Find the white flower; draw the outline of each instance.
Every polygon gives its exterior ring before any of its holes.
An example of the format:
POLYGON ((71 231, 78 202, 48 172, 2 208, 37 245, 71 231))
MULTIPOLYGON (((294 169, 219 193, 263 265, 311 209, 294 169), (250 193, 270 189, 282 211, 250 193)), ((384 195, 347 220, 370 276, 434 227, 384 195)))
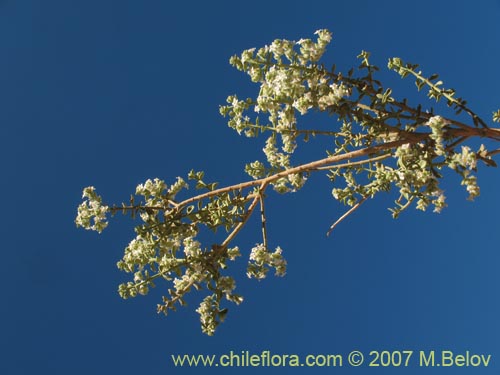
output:
POLYGON ((90 186, 85 188, 83 191, 82 198, 88 198, 84 202, 79 205, 77 212, 77 216, 75 220, 76 227, 83 227, 84 229, 97 231, 99 234, 107 227, 108 223, 106 220, 106 215, 109 211, 109 207, 102 204, 102 198, 96 194, 94 187, 90 186))
POLYGON ((435 151, 436 155, 445 155, 445 149, 443 143, 443 128, 447 123, 445 119, 440 116, 434 116, 430 118, 427 124, 431 129, 431 134, 429 137, 434 140, 435 144, 435 151))
POLYGON ((185 291, 184 289, 185 289, 189 286, 192 281, 191 277, 185 274, 184 274, 181 279, 177 278, 176 277, 173 281, 174 287, 178 293, 181 293, 185 291))
POLYGON ((334 83, 328 86, 330 90, 318 99, 318 106, 320 110, 324 110, 328 107, 336 104, 345 96, 350 95, 349 91, 343 84, 339 85, 334 83))
POLYGON ((200 314, 200 321, 202 325, 202 331, 210 336, 214 334, 217 324, 216 317, 216 310, 218 310, 218 304, 213 295, 208 296, 201 302, 199 308, 195 311, 200 314))
POLYGON ((432 204, 433 203, 435 207, 433 211, 433 212, 438 213, 440 213, 442 209, 442 208, 446 207, 445 199, 446 199, 445 195, 441 192, 440 192, 437 199, 433 200, 432 204))
POLYGON ((201 253, 200 243, 192 238, 193 237, 187 237, 183 242, 184 248, 184 252, 187 257, 196 257, 202 254, 201 253))
POLYGON ((329 30, 325 29, 319 29, 313 34, 318 35, 318 36, 320 43, 325 44, 327 44, 331 42, 332 38, 332 34, 329 30))
POLYGON ((253 59, 254 53, 256 49, 257 48, 246 49, 242 54, 241 61, 244 64, 250 60, 253 59))
POLYGON ((265 278, 268 271, 268 267, 274 268, 277 276, 284 276, 286 272, 287 261, 282 256, 282 249, 278 246, 275 251, 276 252, 270 253, 263 244, 257 244, 251 251, 249 259, 250 259, 247 269, 247 277, 261 279, 265 278))

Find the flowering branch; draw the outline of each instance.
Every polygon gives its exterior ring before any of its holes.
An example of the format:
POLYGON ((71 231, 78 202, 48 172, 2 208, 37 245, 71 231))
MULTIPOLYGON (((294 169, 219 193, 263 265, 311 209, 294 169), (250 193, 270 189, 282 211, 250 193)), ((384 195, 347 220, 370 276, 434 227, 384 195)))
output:
MULTIPOLYGON (((266 220, 265 201, 270 195, 264 194, 269 187, 280 194, 298 192, 311 176, 324 173, 332 183, 332 197, 350 208, 330 226, 327 235, 367 200, 381 192, 397 191, 394 206, 389 208, 394 218, 413 205, 421 211, 433 206, 433 212, 440 212, 446 205, 446 198, 440 185, 443 169, 448 168, 458 173, 471 201, 480 193, 476 176, 478 161, 490 166, 496 166, 493 156, 500 153, 500 147, 489 150, 483 144, 474 152, 465 142, 478 137, 490 144, 500 140, 500 129, 489 126, 458 97, 453 89, 444 88, 437 75, 424 76, 415 64, 405 63, 399 58, 389 58, 388 67, 402 77, 414 76, 417 89, 428 88, 428 98, 439 102, 443 97, 457 115, 463 112, 468 121, 442 116, 420 105, 411 105, 408 100, 394 97, 391 90, 374 77, 379 68, 370 63, 368 52, 362 51, 358 57, 362 61, 358 69, 351 69, 346 74, 326 69, 320 60, 332 36, 328 30, 318 30, 316 40, 302 39, 297 42, 279 39, 259 49, 249 49, 229 60, 232 65, 249 76, 260 88, 258 97, 241 100, 235 95, 229 96, 219 112, 228 119, 228 126, 247 137, 264 137, 264 161, 257 160, 246 165, 245 169, 251 180, 220 188, 216 182, 206 182, 202 171, 189 171, 187 178, 199 192, 179 199, 190 186, 181 176, 171 185, 157 178, 138 185, 129 202, 111 206, 105 204, 93 187, 85 187, 75 223, 79 227, 100 232, 108 226, 107 215, 120 212, 142 219, 135 229, 136 235, 125 249, 123 257, 117 264, 118 268, 133 275, 132 280, 119 286, 118 290, 123 299, 145 294, 161 279, 170 285, 156 311, 166 314, 178 305, 185 305, 184 296, 193 289, 204 290, 208 293, 197 310, 203 332, 211 336, 229 311, 222 307, 223 299, 239 304, 244 298, 234 293, 235 279, 227 273, 228 263, 241 255, 238 246, 230 247, 259 204, 263 239, 248 252, 247 277, 262 280, 272 268, 277 276, 284 276, 287 264, 279 246, 270 251, 266 220), (301 141, 328 137, 332 146, 311 162, 300 164, 293 162, 301 141), (303 129, 299 127, 299 117, 314 112, 328 112, 332 120, 328 128, 303 129), (210 246, 203 246, 199 240, 201 228, 228 232, 224 240, 210 246)), ((493 113, 493 122, 500 122, 500 109, 493 113)))

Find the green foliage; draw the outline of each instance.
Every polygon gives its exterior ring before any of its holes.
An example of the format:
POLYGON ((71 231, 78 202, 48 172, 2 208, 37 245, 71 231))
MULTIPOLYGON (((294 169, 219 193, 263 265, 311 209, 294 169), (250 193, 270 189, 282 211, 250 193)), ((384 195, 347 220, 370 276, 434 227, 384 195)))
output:
MULTIPOLYGON (((399 58, 389 58, 388 67, 403 78, 414 77, 417 90, 428 89, 427 96, 439 103, 442 99, 458 114, 463 112, 469 116, 471 124, 442 116, 420 105, 411 105, 408 100, 395 98, 391 89, 374 78, 379 68, 370 63, 370 53, 363 51, 359 54, 360 64, 345 74, 327 69, 319 62, 332 36, 328 30, 318 30, 316 41, 305 39, 297 41, 275 40, 271 45, 245 51, 239 56, 232 56, 229 62, 261 87, 257 98, 239 99, 237 95, 230 95, 220 111, 228 120, 228 126, 247 137, 264 137, 264 160, 250 163, 244 167, 251 180, 220 188, 217 182, 206 182, 203 171, 190 171, 186 177, 198 192, 179 200, 178 195, 188 193, 188 184, 180 177, 170 186, 160 179, 149 180, 138 186, 129 203, 112 206, 104 205, 92 186, 84 189, 84 202, 78 207, 77 226, 100 232, 107 226, 107 214, 124 213, 143 220, 135 229, 136 235, 125 249, 124 256, 117 264, 118 268, 132 275, 132 280, 119 286, 119 293, 124 299, 144 295, 161 279, 171 286, 156 310, 165 314, 179 305, 185 305, 185 294, 194 289, 209 291, 198 308, 203 332, 212 335, 229 310, 221 305, 224 299, 239 304, 244 298, 234 293, 236 285, 234 278, 227 273, 228 263, 241 255, 238 246, 229 247, 259 204, 262 226, 262 239, 250 252, 246 276, 262 280, 272 268, 279 277, 286 273, 286 262, 279 247, 273 252, 269 251, 264 204, 266 189, 270 186, 278 193, 298 192, 313 173, 324 172, 333 184, 332 196, 351 208, 330 227, 328 233, 365 201, 380 192, 396 191, 394 206, 389 208, 395 218, 413 204, 417 209, 425 210, 430 206, 438 213, 446 206, 446 198, 440 184, 445 168, 457 173, 471 200, 478 196, 480 191, 475 174, 479 162, 496 167, 493 157, 499 150, 488 151, 483 144, 476 152, 463 143, 474 136, 499 141, 500 130, 490 127, 468 107, 466 101, 456 95, 455 90, 445 88, 437 75, 424 76, 416 64, 405 63, 399 58), (325 157, 305 164, 295 165, 294 158, 302 143, 320 137, 329 137, 333 148, 325 150, 325 157), (325 112, 332 116, 332 128, 326 129, 299 128, 299 117, 316 112, 325 112), (198 239, 201 228, 224 231, 228 237, 213 246, 203 246, 198 239)), ((500 122, 500 110, 493 113, 493 121, 500 122)))

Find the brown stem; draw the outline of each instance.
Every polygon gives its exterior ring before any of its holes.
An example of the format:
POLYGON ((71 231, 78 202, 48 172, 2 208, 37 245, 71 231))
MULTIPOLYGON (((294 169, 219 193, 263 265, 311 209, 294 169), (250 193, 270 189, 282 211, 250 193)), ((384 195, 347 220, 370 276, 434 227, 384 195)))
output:
POLYGON ((361 165, 368 163, 386 159, 387 158, 388 158, 393 155, 391 153, 387 153, 379 156, 354 162, 350 162, 341 164, 337 164, 333 166, 319 167, 313 170, 316 170, 314 171, 325 170, 338 169, 352 167, 352 166, 361 165))
POLYGON ((262 184, 261 188, 259 190, 259 194, 255 195, 253 200, 249 207, 245 216, 241 222, 236 225, 236 226, 220 246, 225 249, 228 245, 234 238, 239 232, 246 223, 250 217, 258 202, 259 202, 260 192, 264 190, 266 185, 262 184))
POLYGON ((331 235, 330 234, 337 225, 356 210, 367 200, 368 196, 365 196, 357 203, 352 207, 338 219, 332 224, 327 233, 327 236, 331 235))
POLYGON ((323 166, 336 163, 345 160, 375 154, 382 151, 398 147, 404 144, 412 144, 422 140, 422 137, 415 137, 415 139, 403 139, 352 151, 344 154, 331 156, 282 171, 267 177, 238 184, 218 189, 195 196, 178 203, 180 207, 197 201, 231 191, 240 190, 250 187, 261 185, 266 185, 287 176, 291 174, 307 172, 323 166))
POLYGON ((266 218, 265 214, 264 201, 263 192, 259 190, 259 195, 261 218, 262 227, 263 243, 263 244, 266 250, 267 248, 267 235, 266 218))

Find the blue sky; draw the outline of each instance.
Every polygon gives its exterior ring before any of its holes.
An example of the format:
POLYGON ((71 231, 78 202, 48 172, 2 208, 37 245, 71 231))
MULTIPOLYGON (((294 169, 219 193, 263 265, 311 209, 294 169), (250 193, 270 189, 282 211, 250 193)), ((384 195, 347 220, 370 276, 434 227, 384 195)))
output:
MULTIPOLYGON (((115 266, 133 235, 131 223, 119 216, 102 235, 76 229, 73 222, 83 186, 93 185, 108 201, 126 200, 137 184, 155 176, 170 181, 192 169, 205 170, 207 178, 229 185, 244 179, 243 164, 261 157, 262 141, 237 137, 217 112, 228 94, 252 95, 256 89, 245 76, 228 65, 229 56, 248 48, 261 46, 277 38, 300 39, 323 27, 335 34, 324 61, 345 70, 358 62, 355 57, 362 49, 372 51, 372 61, 382 66, 394 55, 418 64, 429 74, 436 72, 486 120, 500 106, 498 64, 500 56, 500 1, 329 1, 177 2, 155 1, 0 1, 0 106, 3 213, 2 219, 4 292, 0 312, 1 374, 58 374, 213 373, 220 368, 174 368, 170 354, 224 354, 231 350, 296 354, 323 353, 347 353, 352 350, 448 350, 492 355, 492 364, 473 373, 498 374, 500 356, 498 219, 500 175, 495 168, 480 168, 481 197, 471 204, 456 178, 445 183, 449 207, 439 215, 410 209, 395 222, 386 209, 393 197, 383 196, 369 202, 326 238, 325 231, 345 209, 330 197, 331 187, 325 177, 315 176, 299 194, 282 196, 271 193, 267 205, 271 243, 282 246, 289 264, 287 277, 254 281, 245 279, 243 261, 236 264, 238 291, 246 297, 242 306, 230 306, 229 317, 212 338, 200 332, 195 295, 190 306, 166 317, 155 314, 158 293, 126 301, 117 296, 117 285, 128 279, 115 266)), ((256 220, 243 231, 237 241, 242 249, 250 249, 261 238, 256 220)), ((412 82, 384 73, 402 95, 417 99, 412 82)), ((334 370, 358 374, 399 373, 400 368, 346 368, 334 370)), ((422 369, 410 367, 403 374, 460 373, 466 369, 422 369)), ((289 369, 264 368, 261 372, 288 373, 289 369)), ((255 368, 221 370, 247 374, 255 368)), ((320 369, 301 369, 303 374, 324 371, 320 369)))

